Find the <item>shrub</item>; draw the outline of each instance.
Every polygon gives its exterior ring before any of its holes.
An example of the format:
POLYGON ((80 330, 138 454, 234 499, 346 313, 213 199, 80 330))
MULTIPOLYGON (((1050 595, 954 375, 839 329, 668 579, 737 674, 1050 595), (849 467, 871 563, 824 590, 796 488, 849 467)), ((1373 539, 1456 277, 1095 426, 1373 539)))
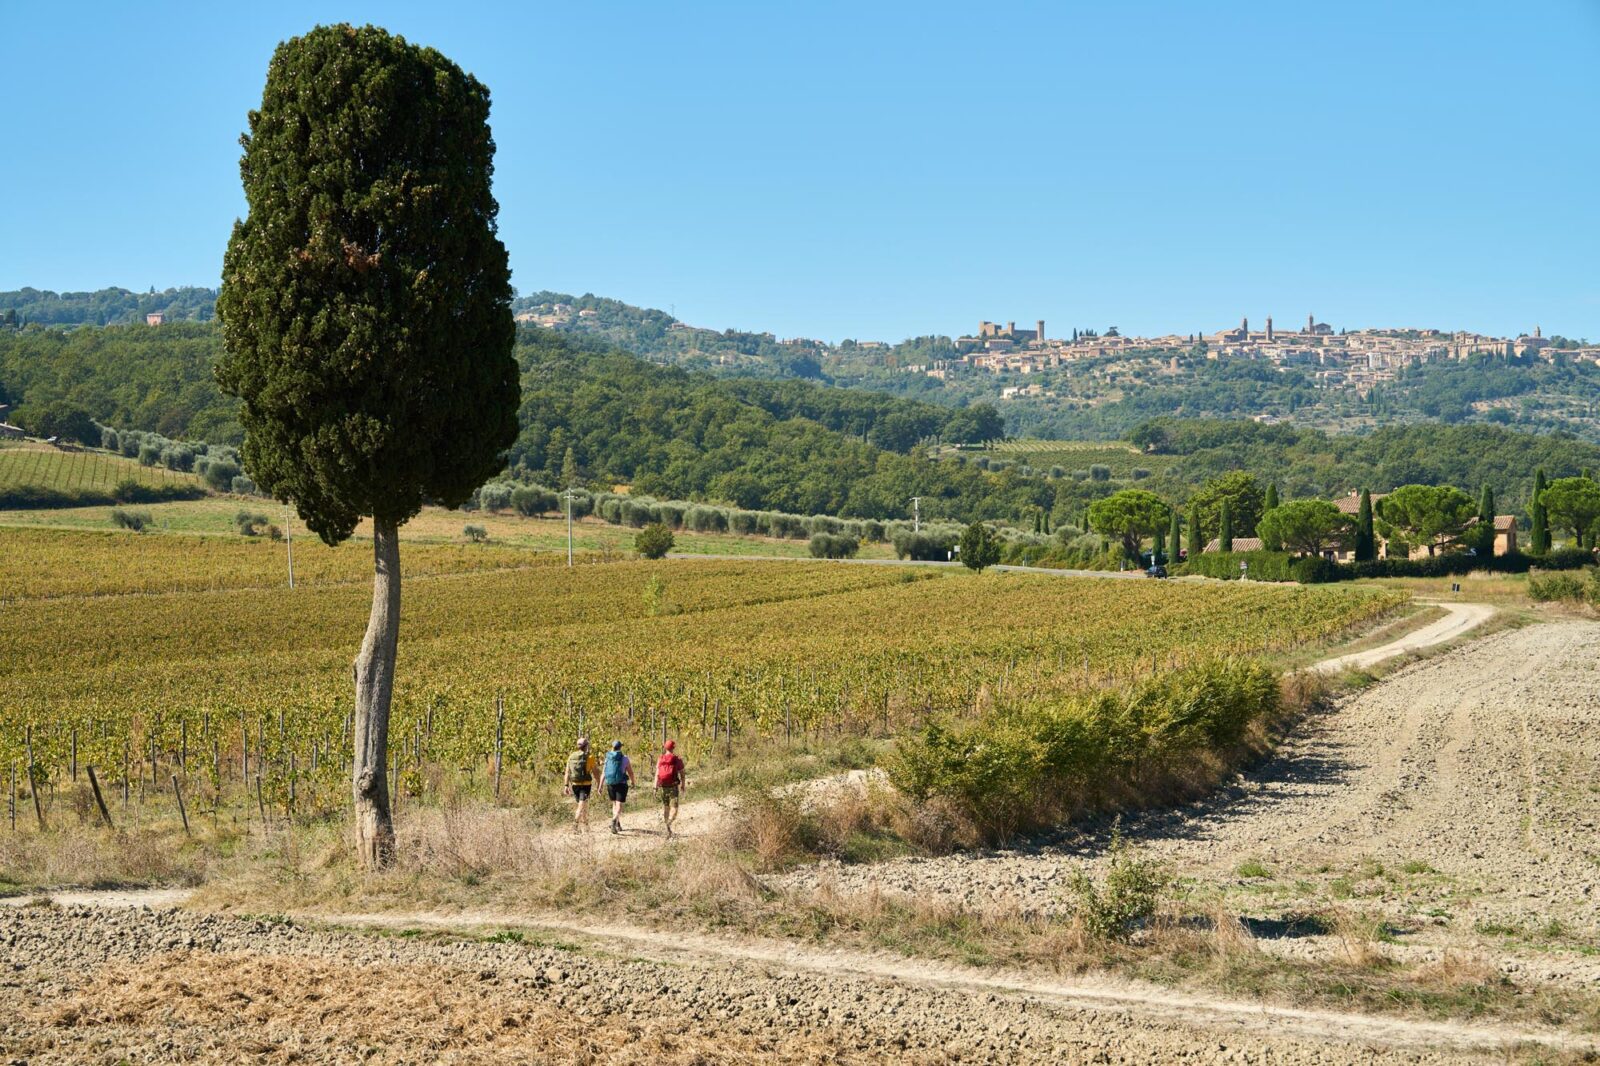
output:
POLYGON ((728 527, 727 511, 712 506, 696 504, 691 506, 684 512, 682 520, 685 528, 695 532, 725 532, 728 527))
POLYGON ((137 457, 140 464, 144 466, 155 466, 161 461, 162 449, 160 445, 154 443, 146 442, 140 446, 137 457))
POLYGON ((109 427, 102 427, 100 445, 102 449, 115 452, 120 451, 120 438, 117 431, 109 427))
POLYGON ((652 523, 642 528, 635 538, 635 549, 643 557, 649 559, 660 559, 673 549, 675 539, 672 531, 662 523, 652 523))
POLYGON ((241 474, 233 478, 230 487, 232 493, 238 495, 256 495, 258 490, 256 483, 246 475, 241 474))
POLYGON ((1297 558, 1290 567, 1294 580, 1301 584, 1314 584, 1336 582, 1349 576, 1339 564, 1327 558, 1318 556, 1297 558))
POLYGON ((119 432, 119 443, 118 450, 123 457, 130 458, 139 458, 144 438, 144 434, 138 431, 127 430, 119 432))
POLYGON ((732 532, 743 535, 755 535, 758 531, 758 516, 756 512, 741 509, 730 512, 729 517, 729 527, 732 532))
POLYGON ((1091 473, 1087 470, 1074 470, 1071 475, 1072 480, 1079 482, 1089 480, 1091 473))
POLYGON ((203 479, 215 492, 226 492, 230 490, 234 479, 242 473, 238 464, 226 459, 212 459, 206 464, 202 474, 203 479))
POLYGON ((886 528, 884 522, 874 519, 868 519, 861 522, 861 535, 864 540, 876 543, 884 541, 886 534, 886 528))
POLYGON ((1057 465, 1050 466, 1049 475, 1050 479, 1061 479, 1067 475, 1064 467, 1057 465))
POLYGON ((980 571, 999 562, 1001 551, 1000 541, 985 522, 974 522, 967 526, 959 540, 960 560, 964 566, 975 571, 980 571))
POLYGON ((683 526, 685 515, 692 505, 683 501, 666 501, 657 504, 656 509, 658 520, 670 528, 678 529, 683 526))
POLYGON ((655 518, 650 500, 632 498, 625 498, 620 503, 618 511, 620 523, 637 529, 641 529, 654 523, 655 518))
POLYGON ((110 519, 113 525, 136 532, 140 532, 154 523, 150 512, 130 510, 118 507, 111 510, 110 519))
POLYGON ((1592 577, 1588 584, 1576 574, 1569 572, 1532 573, 1528 582, 1528 594, 1535 602, 1569 601, 1584 601, 1589 588, 1594 584, 1592 577))
POLYGON ((939 534, 928 532, 915 533, 901 530, 894 535, 892 542, 898 558, 925 561, 947 561, 950 557, 956 539, 948 534, 939 534))
POLYGON ((242 536, 251 537, 263 533, 270 523, 266 515, 242 510, 236 513, 234 521, 238 531, 242 536))
POLYGON ((813 558, 839 559, 855 557, 859 549, 859 542, 856 538, 842 534, 816 533, 810 538, 809 551, 813 558))
POLYGON ((842 529, 842 523, 833 517, 824 515, 815 515, 805 522, 809 533, 839 534, 842 529))
POLYGON ((484 510, 492 513, 509 509, 512 505, 512 498, 516 487, 510 483, 501 481, 488 482, 480 487, 477 493, 479 506, 484 510))
POLYGON ((1196 770, 1241 747, 1252 728, 1274 716, 1281 705, 1277 678, 1263 665, 1255 661, 1213 660, 1155 677, 1130 687, 992 711, 975 720, 938 719, 899 741, 886 766, 893 784, 918 802, 939 801, 973 828, 974 842, 1002 840, 1019 831, 1056 823, 1077 810, 1108 805, 1132 793, 1140 799, 1196 786, 1196 770))
POLYGON ((489 537, 486 528, 480 525, 468 524, 463 526, 463 535, 469 542, 476 543, 483 543, 488 541, 489 537))
POLYGON ((1080 870, 1075 872, 1069 884, 1075 903, 1074 913, 1086 933, 1095 939, 1126 941, 1133 931, 1152 917, 1164 893, 1172 883, 1172 878, 1159 862, 1143 857, 1129 847, 1121 834, 1120 825, 1114 829, 1109 851, 1107 869, 1099 885, 1080 870))
POLYGON ((1092 464, 1089 471, 1090 480, 1102 482, 1111 480, 1111 470, 1109 466, 1101 464, 1092 464))
POLYGON ((544 514, 558 509, 560 505, 557 495, 552 491, 536 486, 518 486, 510 493, 510 506, 517 514, 528 517, 544 514))
POLYGON ((1145 480, 1151 476, 1150 470, 1143 468, 1134 468, 1131 473, 1132 480, 1136 481, 1145 480))
POLYGON ((1266 581, 1295 581, 1294 565, 1297 560, 1289 554, 1280 552, 1253 551, 1249 552, 1206 552, 1198 557, 1186 560, 1182 567, 1182 572, 1220 579, 1235 580, 1241 577, 1240 563, 1248 563, 1248 579, 1266 581))
POLYGON ((181 472, 189 472, 193 470, 196 456, 194 450, 186 444, 172 443, 161 450, 160 457, 161 464, 174 471, 181 472))
POLYGON ((771 513, 769 524, 771 536, 793 539, 803 538, 809 535, 806 522, 798 516, 779 513, 771 513))

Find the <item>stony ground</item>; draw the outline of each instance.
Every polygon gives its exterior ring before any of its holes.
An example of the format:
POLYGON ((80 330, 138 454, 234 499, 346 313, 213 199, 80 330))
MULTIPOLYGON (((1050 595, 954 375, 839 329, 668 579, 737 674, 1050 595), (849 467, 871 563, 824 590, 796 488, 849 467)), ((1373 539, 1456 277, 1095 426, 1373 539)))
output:
POLYGON ((664 959, 629 958, 629 945, 533 943, 502 932, 498 940, 352 933, 284 923, 141 908, 9 907, 0 910, 0 1050, 10 1062, 280 1061, 284 1062, 601 1061, 625 1051, 661 1062, 844 1061, 1124 1063, 1165 1062, 1339 1063, 1450 1062, 1471 1057, 1441 1025, 1412 1030, 1397 1021, 1366 1030, 1315 1016, 1274 1021, 1245 1013, 1199 1020, 1176 1000, 1139 1007, 1066 1005, 1047 994, 1010 993, 929 980, 807 970, 679 953, 664 959))
MULTIPOLYGON (((1195 891, 1223 893, 1270 937, 1272 921, 1289 912, 1336 904, 1380 912, 1393 922, 1399 944, 1437 953, 1453 943, 1493 947, 1508 969, 1600 983, 1600 959, 1589 949, 1600 928, 1600 661, 1594 654, 1600 623, 1555 621, 1493 635, 1407 667, 1300 724, 1274 757, 1209 798, 1183 808, 1124 819, 1125 837, 1169 864, 1195 891)), ((1050 911, 1067 906, 1066 880, 1075 869, 1094 869, 1107 849, 1108 829, 1103 825, 1011 851, 892 861, 868 867, 813 867, 783 879, 789 886, 888 891, 973 903, 1007 903, 1024 910, 1050 911)))

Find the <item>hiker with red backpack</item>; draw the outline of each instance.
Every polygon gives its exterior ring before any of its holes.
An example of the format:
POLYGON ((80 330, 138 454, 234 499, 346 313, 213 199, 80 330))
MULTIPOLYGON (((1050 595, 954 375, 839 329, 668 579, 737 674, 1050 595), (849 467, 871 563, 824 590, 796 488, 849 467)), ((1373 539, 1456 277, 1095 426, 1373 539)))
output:
POLYGON ((611 751, 606 755, 603 767, 603 779, 608 797, 613 803, 613 817, 611 823, 611 830, 615 835, 622 832, 620 817, 627 798, 629 788, 634 779, 630 759, 622 752, 622 741, 614 740, 611 751))
POLYGON ((664 744, 663 752, 658 759, 656 768, 655 787, 662 804, 663 818, 668 839, 673 836, 672 824, 678 814, 680 792, 688 787, 684 760, 675 753, 675 740, 667 739, 664 744))

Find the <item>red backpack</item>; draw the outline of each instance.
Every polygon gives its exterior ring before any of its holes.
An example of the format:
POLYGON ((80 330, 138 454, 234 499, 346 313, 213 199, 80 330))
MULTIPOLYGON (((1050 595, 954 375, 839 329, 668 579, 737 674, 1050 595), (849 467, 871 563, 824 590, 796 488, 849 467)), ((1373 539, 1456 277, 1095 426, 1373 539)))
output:
POLYGON ((659 787, 674 787, 679 784, 681 775, 682 761, 676 754, 668 752, 661 755, 658 760, 656 774, 656 782, 659 787))

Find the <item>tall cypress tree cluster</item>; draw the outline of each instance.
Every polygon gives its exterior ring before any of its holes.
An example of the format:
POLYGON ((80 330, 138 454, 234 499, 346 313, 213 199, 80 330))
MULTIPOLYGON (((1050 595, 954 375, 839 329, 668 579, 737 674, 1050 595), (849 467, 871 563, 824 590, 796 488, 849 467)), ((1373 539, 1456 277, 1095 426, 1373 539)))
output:
POLYGON ((1233 525, 1230 502, 1225 498, 1221 503, 1219 517, 1219 552, 1232 552, 1233 525))
POLYGON ((1542 555, 1549 552, 1551 545, 1551 538, 1548 525, 1548 515, 1543 499, 1544 492, 1548 484, 1544 470, 1541 468, 1536 471, 1534 487, 1529 510, 1530 524, 1529 549, 1531 554, 1542 555))
POLYGON ((1355 531, 1354 546, 1354 557, 1356 562, 1367 562, 1376 559, 1376 543, 1372 503, 1369 490, 1364 489, 1361 491, 1355 531))

